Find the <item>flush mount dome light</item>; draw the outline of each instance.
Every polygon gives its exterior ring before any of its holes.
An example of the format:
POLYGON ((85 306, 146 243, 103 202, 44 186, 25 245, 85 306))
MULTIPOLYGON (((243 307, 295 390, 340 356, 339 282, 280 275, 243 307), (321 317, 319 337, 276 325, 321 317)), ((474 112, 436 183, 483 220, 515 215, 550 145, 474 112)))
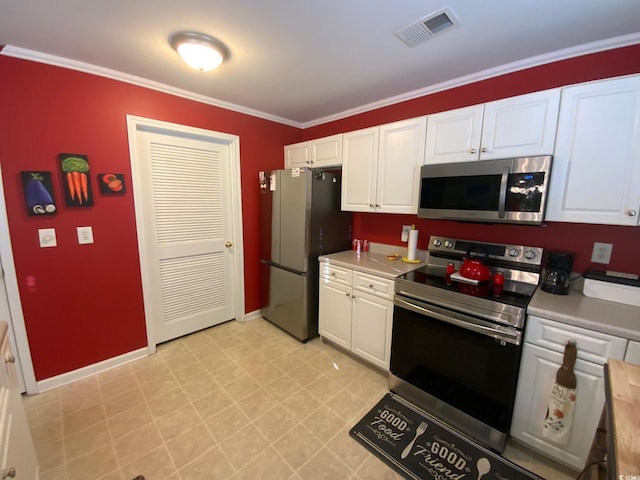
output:
POLYGON ((209 71, 218 67, 225 59, 227 55, 225 46, 215 38, 202 34, 190 32, 180 32, 171 36, 169 40, 170 45, 174 48, 187 64, 193 68, 202 71, 209 71))

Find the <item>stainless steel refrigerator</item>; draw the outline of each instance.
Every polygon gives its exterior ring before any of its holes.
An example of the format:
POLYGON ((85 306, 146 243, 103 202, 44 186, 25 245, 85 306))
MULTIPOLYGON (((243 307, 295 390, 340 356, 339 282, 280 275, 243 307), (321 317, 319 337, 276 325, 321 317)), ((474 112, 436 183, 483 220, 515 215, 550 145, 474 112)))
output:
POLYGON ((351 214, 340 210, 341 180, 340 171, 329 172, 307 168, 290 169, 260 172, 260 252, 261 270, 262 316, 301 341, 305 341, 318 334, 318 259, 320 255, 351 249, 351 214))

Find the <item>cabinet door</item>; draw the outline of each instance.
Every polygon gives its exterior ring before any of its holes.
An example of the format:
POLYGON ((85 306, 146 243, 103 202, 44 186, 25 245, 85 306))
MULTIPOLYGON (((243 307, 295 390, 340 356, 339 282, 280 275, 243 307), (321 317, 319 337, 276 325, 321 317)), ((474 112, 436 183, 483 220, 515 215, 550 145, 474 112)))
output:
POLYGON ((483 113, 484 105, 473 106, 434 114, 428 117, 427 127, 425 164, 460 162, 477 160, 479 156, 479 148, 481 136, 483 113))
POLYGON ((384 370, 389 370, 391 339, 391 332, 393 312, 393 302, 380 299, 373 295, 355 290, 355 296, 353 303, 352 329, 351 348, 352 352, 384 370))
POLYGON ((285 164, 284 168, 292 168, 309 166, 311 165, 310 146, 308 141, 296 144, 288 145, 284 147, 285 160, 285 164))
POLYGON ((351 349, 351 340, 352 290, 350 286, 342 285, 324 278, 320 278, 319 297, 319 334, 337 345, 346 349, 351 349))
POLYGON ((312 168, 330 167, 342 165, 342 133, 319 139, 310 141, 311 157, 311 164, 312 168))
POLYGON ((510 98, 485 104, 480 151, 480 159, 490 159, 553 154, 560 101, 560 89, 554 89, 510 98))
POLYGON ((599 224, 638 225, 638 212, 640 204, 640 136, 637 129, 640 124, 640 76, 595 82, 562 89, 559 120, 546 215, 547 220, 566 222, 577 222, 599 224))
POLYGON ((341 209, 345 211, 366 212, 375 212, 375 193, 377 173, 378 155, 379 127, 373 127, 343 134, 343 156, 342 179, 341 209))
POLYGON ((634 341, 629 341, 624 359, 624 361, 635 364, 636 365, 640 365, 640 342, 634 341))
POLYGON ((563 354, 525 343, 523 350, 511 430, 511 435, 526 444, 554 458, 558 461, 579 470, 584 467, 605 401, 603 366, 578 359, 574 369, 577 381, 575 411, 568 444, 564 445, 557 444, 542 436, 542 427, 546 414, 551 390, 555 381, 556 372, 562 363, 563 354))
POLYGON ((377 176, 376 199, 376 213, 417 214, 420 179, 420 168, 424 162, 426 125, 426 116, 413 119, 387 124, 380 127, 380 143, 377 176))
POLYGON ((0 450, 2 454, 0 466, 0 471, 6 472, 11 468, 15 468, 16 478, 33 479, 38 478, 38 463, 34 446, 16 376, 15 365, 11 360, 13 356, 10 347, 8 336, 7 335, 1 347, 0 356, 4 365, 0 376, 2 384, 0 386, 0 404, 2 408, 0 426, 0 450))

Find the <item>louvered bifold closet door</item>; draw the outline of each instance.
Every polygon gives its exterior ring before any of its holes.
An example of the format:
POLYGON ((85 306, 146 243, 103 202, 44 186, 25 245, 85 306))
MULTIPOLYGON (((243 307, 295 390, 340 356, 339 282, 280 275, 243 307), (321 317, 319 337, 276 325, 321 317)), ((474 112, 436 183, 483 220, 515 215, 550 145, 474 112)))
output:
POLYGON ((156 261, 158 280, 156 286, 159 290, 154 315, 160 316, 157 340, 162 341, 213 325, 233 318, 233 298, 230 291, 229 270, 232 266, 229 244, 229 208, 224 206, 229 196, 225 194, 228 154, 228 146, 188 139, 174 139, 170 143, 149 133, 148 151, 150 163, 152 211, 154 220, 156 261))

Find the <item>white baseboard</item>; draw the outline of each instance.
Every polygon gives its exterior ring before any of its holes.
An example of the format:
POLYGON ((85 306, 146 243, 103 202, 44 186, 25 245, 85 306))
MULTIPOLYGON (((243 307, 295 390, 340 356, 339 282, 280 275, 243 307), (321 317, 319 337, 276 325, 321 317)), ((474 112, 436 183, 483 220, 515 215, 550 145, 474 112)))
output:
POLYGON ((146 347, 90 365, 53 377, 48 378, 37 382, 37 393, 41 393, 82 379, 111 369, 141 358, 148 356, 151 351, 146 347))
POLYGON ((255 310, 255 311, 248 313, 247 312, 244 316, 244 320, 242 321, 247 321, 254 320, 260 318, 262 318, 262 315, 261 310, 255 310))

